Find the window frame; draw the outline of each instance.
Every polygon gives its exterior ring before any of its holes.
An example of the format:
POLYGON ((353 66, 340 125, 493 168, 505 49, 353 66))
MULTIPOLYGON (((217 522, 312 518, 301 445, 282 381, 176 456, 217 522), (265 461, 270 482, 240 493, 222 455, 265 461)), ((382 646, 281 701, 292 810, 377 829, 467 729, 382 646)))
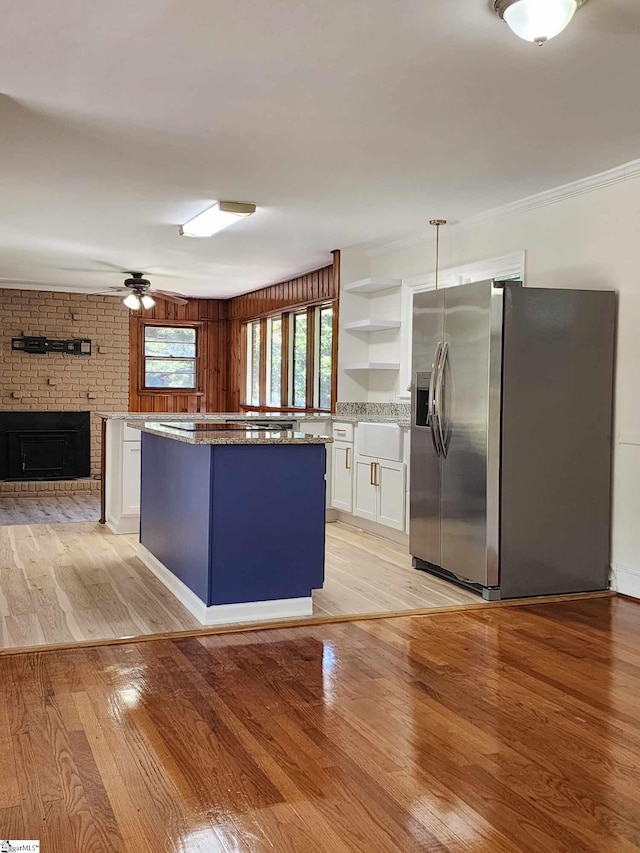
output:
POLYGON ((283 372, 285 368, 284 345, 284 336, 285 319, 283 314, 275 314, 265 319, 265 326, 266 330, 265 341, 265 373, 264 396, 264 405, 269 406, 275 405, 271 402, 272 382, 273 372, 271 359, 272 355, 273 333, 273 326, 275 322, 280 322, 280 367, 279 374, 280 397, 281 403, 283 398, 283 372))
POLYGON ((334 338, 337 333, 336 328, 336 317, 337 309, 335 301, 316 306, 318 307, 315 313, 314 333, 315 337, 314 344, 314 376, 315 382, 313 392, 314 396, 313 398, 314 406, 323 412, 328 410, 320 408, 320 386, 321 374, 320 370, 321 360, 321 345, 322 341, 321 328, 321 315, 323 310, 332 309, 331 338, 331 371, 329 393, 330 404, 329 411, 333 411, 334 401, 334 388, 336 348, 334 338))
POLYGON ((310 313, 313 309, 306 308, 301 310, 293 311, 289 313, 288 321, 290 329, 289 336, 289 391, 286 401, 287 405, 293 410, 303 410, 309 407, 309 370, 310 340, 311 326, 314 321, 310 317, 310 313), (305 373, 305 400, 303 406, 296 406, 294 401, 295 393, 295 336, 296 318, 306 316, 306 340, 304 365, 305 373))
POLYGON ((303 413, 330 413, 334 411, 336 399, 337 367, 338 299, 325 299, 324 300, 270 312, 264 316, 247 320, 242 323, 243 344, 242 349, 244 356, 242 367, 244 398, 240 405, 240 410, 251 411, 303 413), (331 354, 332 358, 330 408, 319 408, 319 389, 320 383, 319 370, 320 354, 318 348, 320 342, 319 327, 321 309, 333 308, 331 354), (303 406, 293 406, 293 367, 294 325, 296 315, 307 313, 306 371, 305 401, 303 406), (273 406, 267 398, 267 359, 271 356, 269 328, 273 319, 282 319, 281 406, 273 406), (260 403, 248 402, 249 345, 250 330, 253 323, 261 323, 261 340, 260 403))
POLYGON ((139 325, 138 356, 138 394, 177 395, 187 395, 200 394, 202 387, 202 359, 201 355, 202 333, 202 322, 173 320, 142 320, 139 325), (147 327, 176 328, 193 328, 195 332, 195 342, 194 373, 195 385, 187 387, 181 386, 168 386, 162 387, 146 385, 146 359, 153 356, 145 356, 145 331, 147 327))
POLYGON ((261 405, 263 396, 262 379, 262 371, 263 355, 265 347, 264 331, 264 326, 261 320, 256 320, 245 323, 245 336, 244 340, 245 348, 245 388, 244 397, 252 405, 261 405), (253 326, 257 327, 259 334, 259 352, 258 375, 258 402, 254 403, 251 399, 253 384, 253 376, 251 370, 253 359, 253 326))

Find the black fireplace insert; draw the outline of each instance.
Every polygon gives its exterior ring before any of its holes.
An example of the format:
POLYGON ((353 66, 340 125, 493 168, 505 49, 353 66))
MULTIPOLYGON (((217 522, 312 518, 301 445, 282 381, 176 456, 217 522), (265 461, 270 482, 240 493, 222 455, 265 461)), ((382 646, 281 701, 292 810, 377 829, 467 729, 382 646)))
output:
POLYGON ((0 412, 0 480, 48 480, 73 479, 90 476, 90 412, 15 412, 0 412))

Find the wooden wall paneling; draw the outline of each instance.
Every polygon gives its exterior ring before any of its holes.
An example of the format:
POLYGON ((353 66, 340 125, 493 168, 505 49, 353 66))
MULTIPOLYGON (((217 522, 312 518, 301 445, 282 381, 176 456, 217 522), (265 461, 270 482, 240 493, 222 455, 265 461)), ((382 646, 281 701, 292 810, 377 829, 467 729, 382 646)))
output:
MULTIPOLYGON (((337 300, 339 293, 339 275, 334 267, 339 261, 339 252, 334 252, 334 263, 322 269, 227 300, 209 299, 191 299, 183 306, 158 300, 153 309, 130 313, 130 383, 129 406, 131 411, 151 412, 212 411, 240 412, 244 398, 244 384, 246 372, 246 343, 243 325, 248 321, 310 304, 337 300), (161 322, 202 322, 199 348, 201 363, 202 388, 198 394, 140 392, 141 352, 143 320, 153 320, 161 322)), ((283 325, 283 406, 287 406, 289 390, 289 329, 286 321, 283 325)), ((263 344, 264 362, 262 369, 266 370, 266 324, 263 324, 263 344)), ((337 348, 337 318, 333 346, 337 348)))
POLYGON ((229 300, 229 316, 231 320, 248 321, 267 314, 304 305, 312 301, 323 302, 338 298, 338 292, 335 288, 335 278, 332 264, 313 273, 307 274, 288 281, 266 287, 254 292, 242 295, 229 300))
MULTIPOLYGON (((271 314, 288 312, 304 306, 337 300, 339 295, 339 276, 335 273, 334 264, 339 258, 339 252, 334 252, 334 263, 314 272, 228 300, 229 332, 229 389, 228 393, 229 411, 239 411, 244 403, 244 381, 246 373, 245 357, 246 343, 241 338, 240 330, 246 322, 265 317, 271 314)), ((285 322, 283 331, 282 406, 286 407, 289 403, 289 392, 290 372, 289 368, 290 340, 289 327, 285 322)), ((313 400, 313 389, 309 381, 306 398, 313 400)), ((334 378, 334 402, 336 383, 334 378)), ((337 330, 334 336, 337 344, 337 330)), ((310 330, 312 336, 315 330, 310 330)))
POLYGON ((139 326, 137 314, 131 311, 129 319, 129 411, 144 411, 139 408, 138 387, 138 372, 139 368, 138 361, 140 351, 139 342, 139 326))
POLYGON ((227 326, 227 301, 191 299, 183 306, 158 300, 153 309, 130 313, 130 383, 129 406, 131 411, 152 412, 172 412, 224 411, 228 408, 229 385, 229 336, 227 326), (198 330, 198 348, 200 360, 199 379, 201 386, 196 393, 174 392, 160 393, 141 390, 143 327, 148 320, 168 323, 200 323, 198 330))

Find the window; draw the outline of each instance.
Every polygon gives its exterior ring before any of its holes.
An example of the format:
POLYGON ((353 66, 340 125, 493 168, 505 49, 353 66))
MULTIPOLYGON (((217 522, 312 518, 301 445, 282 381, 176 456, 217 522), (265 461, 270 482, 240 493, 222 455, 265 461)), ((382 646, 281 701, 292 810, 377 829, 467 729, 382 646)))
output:
POLYGON ((261 327, 260 320, 247 324, 247 345, 248 349, 247 358, 248 369, 247 382, 247 391, 246 398, 248 403, 260 405, 260 376, 261 354, 261 327))
POLYGON ((307 326, 308 322, 307 311, 293 315, 292 387, 292 393, 291 406, 302 408, 306 407, 307 387, 307 326))
POLYGON ((333 303, 325 303, 290 312, 286 312, 249 322, 245 325, 246 335, 246 363, 245 408, 320 410, 331 411, 334 376, 333 350, 336 316, 333 303))
POLYGON ((282 348, 283 344, 282 335, 282 316, 269 319, 267 323, 268 337, 267 371, 266 382, 266 402, 268 406, 277 407, 282 406, 282 348))
POLYGON ((320 308, 318 312, 318 360, 317 375, 318 379, 317 396, 317 408, 324 409, 331 409, 332 369, 333 317, 334 313, 332 305, 320 308))
POLYGON ((196 328, 187 326, 171 326, 145 325, 143 329, 144 339, 143 351, 144 365, 144 389, 196 389, 197 360, 196 345, 197 341, 196 328))

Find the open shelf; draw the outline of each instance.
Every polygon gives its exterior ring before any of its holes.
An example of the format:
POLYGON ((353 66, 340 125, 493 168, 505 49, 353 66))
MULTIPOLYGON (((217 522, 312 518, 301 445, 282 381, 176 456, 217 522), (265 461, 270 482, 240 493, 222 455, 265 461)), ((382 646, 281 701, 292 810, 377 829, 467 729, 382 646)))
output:
POLYGON ((401 321, 369 320, 362 320, 344 324, 343 328, 347 331, 358 332, 374 332, 400 329, 401 325, 401 321))
POLYGON ((401 368, 399 363, 373 362, 366 362, 364 363, 359 363, 343 365, 343 370, 348 371, 382 370, 391 371, 397 371, 401 368))
POLYGON ((368 277, 343 286, 343 291, 366 296, 390 290, 399 289, 403 282, 399 279, 391 279, 376 277, 368 277))

